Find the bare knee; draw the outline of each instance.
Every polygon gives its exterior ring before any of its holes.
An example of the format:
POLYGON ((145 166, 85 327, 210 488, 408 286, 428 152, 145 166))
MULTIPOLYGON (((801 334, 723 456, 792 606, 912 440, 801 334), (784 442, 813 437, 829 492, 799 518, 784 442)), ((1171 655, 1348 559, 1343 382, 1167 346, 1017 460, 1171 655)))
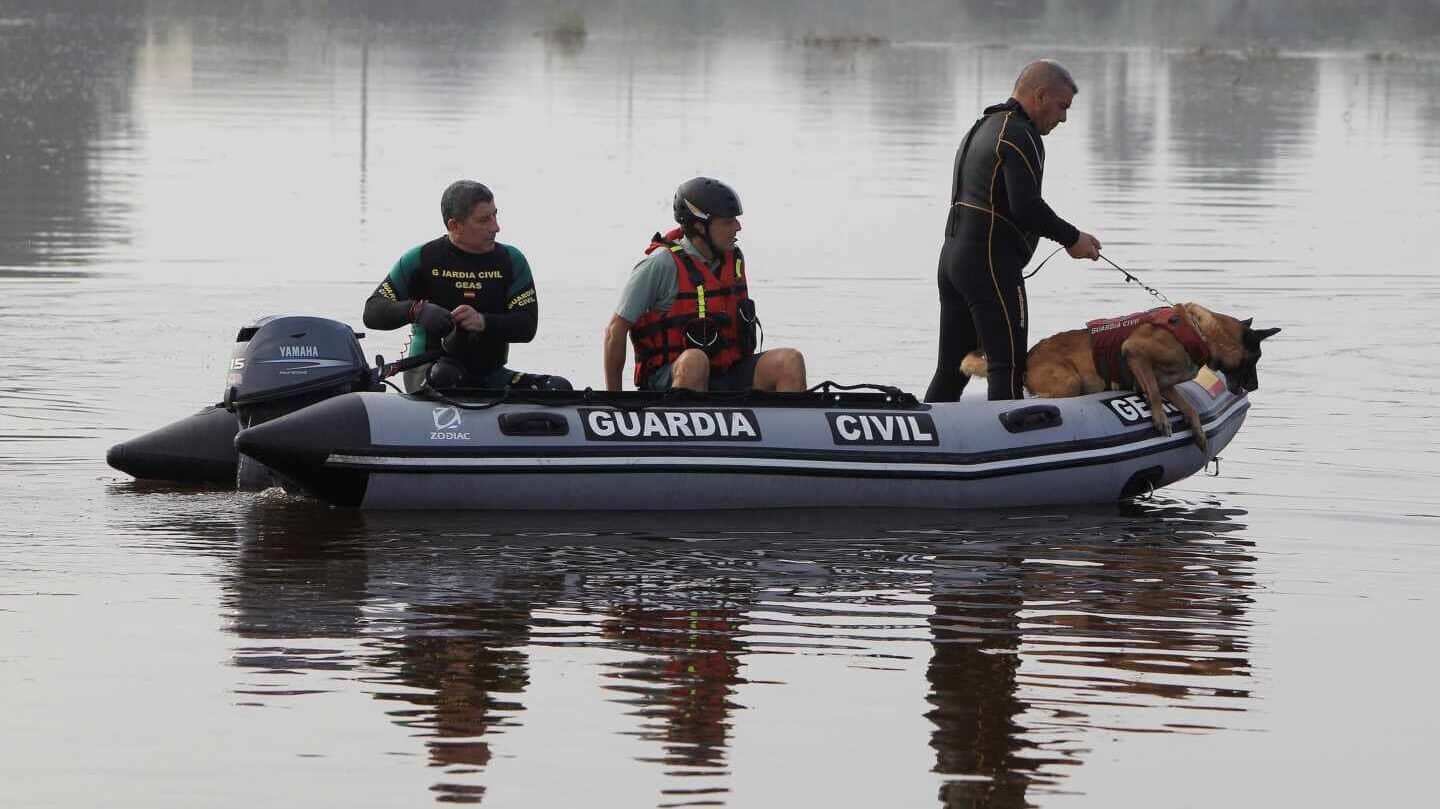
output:
POLYGON ((696 391, 707 391, 710 372, 710 364, 708 356, 701 350, 692 348, 684 351, 672 364, 672 388, 681 388, 696 391))
POLYGON ((799 351, 791 348, 777 348, 765 352, 757 363, 754 383, 754 387, 761 390, 788 391, 804 391, 808 388, 804 357, 799 351))

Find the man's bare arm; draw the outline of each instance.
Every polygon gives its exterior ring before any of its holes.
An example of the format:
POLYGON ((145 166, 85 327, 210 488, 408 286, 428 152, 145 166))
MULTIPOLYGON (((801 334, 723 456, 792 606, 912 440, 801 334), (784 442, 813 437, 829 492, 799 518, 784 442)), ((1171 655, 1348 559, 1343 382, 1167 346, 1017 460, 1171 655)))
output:
POLYGON ((623 366, 626 358, 626 343, 629 332, 633 324, 618 315, 613 315, 606 327, 603 342, 603 360, 605 384, 608 391, 622 391, 623 366))

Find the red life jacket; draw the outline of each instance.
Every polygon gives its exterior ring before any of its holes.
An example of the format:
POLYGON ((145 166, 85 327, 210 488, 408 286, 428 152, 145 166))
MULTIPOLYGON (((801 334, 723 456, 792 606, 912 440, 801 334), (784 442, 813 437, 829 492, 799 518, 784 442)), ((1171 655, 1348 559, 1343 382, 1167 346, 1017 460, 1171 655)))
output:
POLYGON ((1205 365, 1210 357, 1208 345, 1181 305, 1162 307, 1117 318, 1090 320, 1086 325, 1090 333, 1094 363, 1100 375, 1111 388, 1133 388, 1135 382, 1121 355, 1121 345, 1138 326, 1146 323, 1162 327, 1171 332, 1185 349, 1190 358, 1199 366, 1205 365))
POLYGON ((688 348, 703 347, 709 357, 712 372, 723 372, 744 357, 740 349, 738 306, 740 301, 748 299, 748 290, 743 271, 743 256, 737 247, 726 251, 718 273, 713 273, 704 263, 687 254, 677 241, 684 233, 678 227, 662 235, 656 233, 646 251, 647 255, 658 249, 667 249, 675 262, 678 292, 670 309, 666 313, 644 312, 629 330, 635 356, 635 383, 638 389, 652 372, 676 360, 688 348), (716 328, 715 340, 707 346, 699 346, 686 339, 686 326, 701 318, 709 318, 716 328))

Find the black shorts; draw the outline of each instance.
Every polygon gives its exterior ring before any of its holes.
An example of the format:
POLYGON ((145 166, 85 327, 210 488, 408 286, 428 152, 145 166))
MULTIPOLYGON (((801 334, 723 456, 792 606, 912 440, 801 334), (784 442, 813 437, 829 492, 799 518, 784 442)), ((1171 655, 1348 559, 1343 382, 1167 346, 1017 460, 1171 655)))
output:
MULTIPOLYGON (((761 352, 744 357, 722 373, 712 373, 709 380, 709 391, 743 391, 753 388, 755 369, 759 359, 766 352, 761 352)), ((652 372, 641 389, 651 391, 666 391, 671 388, 673 377, 672 364, 668 364, 652 372)))

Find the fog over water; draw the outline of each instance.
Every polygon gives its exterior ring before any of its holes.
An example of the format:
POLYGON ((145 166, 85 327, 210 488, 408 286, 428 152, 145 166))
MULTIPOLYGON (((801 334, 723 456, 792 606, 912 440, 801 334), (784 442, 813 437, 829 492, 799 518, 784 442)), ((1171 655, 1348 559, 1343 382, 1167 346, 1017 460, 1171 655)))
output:
MULTIPOLYGON (((0 1, 0 353, 0 694, 0 805, 19 807, 562 805, 1090 806, 1423 804, 1430 791, 1440 467, 1432 402, 1440 378, 1430 327, 1440 309, 1431 234, 1440 230, 1440 7, 1428 2, 821 2, 93 2, 0 1), (1044 511, 628 514, 357 513, 286 496, 142 485, 104 465, 105 448, 218 400, 235 330, 264 313, 307 313, 359 324, 364 300, 404 250, 439 235, 438 195, 450 180, 471 176, 495 188, 504 242, 521 247, 534 269, 542 319, 536 341, 513 348, 512 365, 600 386, 600 331, 679 181, 703 173, 733 183, 746 203, 742 241, 769 343, 803 349, 813 381, 880 382, 922 392, 935 364, 935 272, 955 147, 978 112, 1005 98, 1018 68, 1041 55, 1062 59, 1082 87, 1068 121, 1047 138, 1046 200, 1164 294, 1284 329, 1267 345, 1249 415, 1215 476, 1195 476, 1138 504, 1044 511)), ((1058 257, 1030 280, 1031 340, 1154 303, 1111 268, 1058 257)), ((363 348, 395 358, 404 336, 372 331, 363 348)))

